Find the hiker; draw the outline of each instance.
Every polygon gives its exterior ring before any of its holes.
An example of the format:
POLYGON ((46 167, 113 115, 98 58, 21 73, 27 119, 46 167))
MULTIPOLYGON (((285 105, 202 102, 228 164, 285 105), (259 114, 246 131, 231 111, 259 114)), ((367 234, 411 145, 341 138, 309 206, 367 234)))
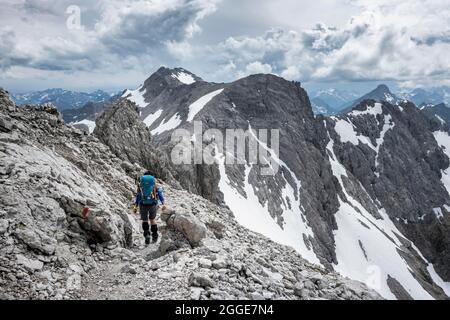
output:
POLYGON ((161 203, 161 209, 165 211, 164 198, 160 188, 156 184, 156 180, 152 174, 146 171, 143 176, 139 178, 138 188, 135 201, 134 212, 137 213, 137 208, 139 205, 140 216, 141 216, 143 231, 144 229, 145 244, 150 244, 150 230, 152 237, 152 241, 156 242, 158 238, 158 227, 156 221, 156 216, 158 208, 158 199, 161 203))

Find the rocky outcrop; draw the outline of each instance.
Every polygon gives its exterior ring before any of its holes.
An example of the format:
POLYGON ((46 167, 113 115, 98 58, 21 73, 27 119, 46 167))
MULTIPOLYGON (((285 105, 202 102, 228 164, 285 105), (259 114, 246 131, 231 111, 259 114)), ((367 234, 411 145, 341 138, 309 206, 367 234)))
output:
POLYGON ((112 151, 120 158, 133 164, 138 164, 154 173, 157 177, 170 182, 176 185, 177 183, 173 177, 170 170, 170 165, 167 155, 159 152, 151 138, 150 132, 145 125, 139 118, 140 109, 137 105, 125 99, 122 99, 113 104, 110 108, 106 109, 96 120, 96 126, 93 133, 98 139, 111 148, 112 151))

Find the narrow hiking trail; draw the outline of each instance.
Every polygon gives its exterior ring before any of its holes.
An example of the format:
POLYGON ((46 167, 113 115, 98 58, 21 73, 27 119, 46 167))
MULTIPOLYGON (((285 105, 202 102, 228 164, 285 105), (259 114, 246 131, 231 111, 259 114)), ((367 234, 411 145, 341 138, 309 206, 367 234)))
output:
MULTIPOLYGON (((145 246, 139 213, 135 214, 129 210, 141 233, 134 235, 132 248, 108 247, 113 250, 106 250, 96 269, 89 273, 83 280, 82 289, 78 292, 81 299, 119 300, 142 299, 181 299, 200 298, 192 295, 186 280, 189 276, 189 272, 186 272, 186 263, 192 263, 192 259, 187 259, 189 249, 180 250, 175 254, 162 255, 160 246, 162 241, 164 246, 167 226, 161 218, 161 209, 158 209, 157 218, 159 230, 159 237, 157 242, 145 246)), ((173 196, 172 192, 168 191, 165 196, 173 196)))

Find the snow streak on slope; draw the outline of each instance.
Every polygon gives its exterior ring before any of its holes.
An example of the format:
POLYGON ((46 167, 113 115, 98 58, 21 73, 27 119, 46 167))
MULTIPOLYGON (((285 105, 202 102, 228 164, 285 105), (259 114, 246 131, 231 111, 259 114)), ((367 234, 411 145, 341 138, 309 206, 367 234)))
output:
POLYGON ((143 86, 141 85, 140 87, 135 90, 126 90, 122 96, 123 98, 127 98, 128 100, 133 102, 137 104, 140 108, 144 108, 149 104, 145 102, 144 93, 145 95, 145 90, 143 91, 139 91, 141 90, 143 86))
POLYGON ((163 111, 161 108, 160 110, 156 111, 156 112, 149 115, 145 118, 143 122, 149 127, 160 117, 163 111))
MULTIPOLYGON (((450 158, 450 137, 447 132, 439 131, 437 131, 433 133, 438 145, 442 148, 445 154, 450 158)), ((442 176, 441 180, 447 191, 450 195, 450 168, 445 169, 447 170, 442 170, 442 176)))
MULTIPOLYGON (((335 127, 335 131, 339 134, 341 142, 349 142, 355 145, 362 143, 367 145, 374 150, 376 154, 375 163, 375 168, 378 168, 379 162, 378 164, 379 152, 380 148, 384 141, 384 137, 387 132, 394 127, 391 115, 387 114, 388 115, 384 115, 383 127, 380 133, 380 137, 376 139, 375 145, 372 144, 371 140, 367 137, 361 134, 357 135, 357 134, 354 130, 354 125, 350 119, 339 119, 333 116, 332 119, 336 121, 335 127)), ((383 115, 382 109, 382 105, 379 103, 375 103, 374 107, 367 106, 367 109, 363 111, 358 110, 354 110, 348 114, 351 116, 357 117, 359 116, 370 115, 374 116, 379 125, 377 115, 383 115)), ((375 176, 379 177, 379 173, 375 172, 375 176)))
POLYGON ((427 269, 431 276, 433 280, 436 284, 442 288, 447 296, 450 296, 450 282, 446 282, 442 280, 442 279, 437 273, 435 270, 433 265, 431 264, 429 264, 427 268, 427 269))
POLYGON ((189 106, 189 113, 187 119, 188 122, 192 121, 198 112, 200 112, 208 102, 210 102, 213 98, 221 93, 224 89, 223 88, 209 93, 203 96, 194 102, 189 106))
POLYGON ((152 130, 151 133, 153 135, 158 135, 166 131, 171 130, 176 128, 180 125, 182 121, 179 115, 178 114, 174 114, 166 123, 166 119, 165 119, 160 123, 158 127, 152 130))
MULTIPOLYGON (((338 263, 334 266, 335 270, 350 278, 364 282, 380 293, 384 298, 395 299, 387 284, 388 275, 396 279, 414 299, 433 299, 431 295, 425 291, 418 281, 414 278, 407 263, 399 254, 401 244, 396 235, 401 235, 400 231, 396 228, 383 209, 378 210, 382 219, 377 220, 356 200, 348 194, 344 186, 342 177, 348 177, 345 167, 338 161, 333 149, 334 142, 331 137, 327 147, 333 174, 338 180, 348 203, 339 197, 340 207, 335 216, 338 228, 334 233, 335 237, 336 253, 338 263)), ((360 185, 361 189, 365 192, 364 188, 360 185)), ((416 251, 421 252, 413 246, 416 251)))
POLYGON ((441 123, 443 125, 446 123, 445 120, 442 119, 439 115, 435 115, 435 116, 441 123))
POLYGON ((77 122, 71 123, 72 127, 74 125, 86 125, 88 128, 90 135, 94 130, 96 125, 95 121, 92 121, 90 120, 85 119, 77 122))
POLYGON ((173 78, 177 79, 181 82, 185 84, 189 85, 196 82, 196 80, 189 74, 184 72, 180 72, 175 74, 175 73, 171 75, 173 78))
POLYGON ((288 171, 294 181, 295 186, 291 185, 282 172, 282 174, 285 184, 280 195, 283 200, 283 228, 278 224, 270 214, 267 201, 261 204, 255 192, 254 187, 249 181, 249 177, 252 170, 259 170, 259 167, 247 164, 245 166, 245 175, 243 176, 244 190, 244 194, 241 194, 235 189, 226 172, 225 155, 218 155, 218 162, 220 174, 219 189, 223 193, 225 202, 234 214, 237 221, 246 228, 264 235, 276 242, 293 247, 297 251, 306 259, 311 263, 320 264, 319 260, 311 247, 306 244, 304 238, 315 237, 313 232, 306 222, 306 218, 301 211, 300 196, 300 183, 293 171, 289 169, 285 163, 277 157, 275 152, 255 137, 259 144, 269 152, 272 159, 281 167, 288 171), (286 202, 290 202, 290 208, 286 202))

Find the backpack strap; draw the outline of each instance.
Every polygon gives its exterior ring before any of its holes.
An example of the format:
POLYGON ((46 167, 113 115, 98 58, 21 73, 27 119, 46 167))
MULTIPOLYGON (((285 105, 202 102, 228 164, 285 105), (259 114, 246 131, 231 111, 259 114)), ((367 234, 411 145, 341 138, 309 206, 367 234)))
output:
POLYGON ((157 188, 156 183, 153 187, 153 193, 152 191, 153 197, 153 199, 157 200, 157 188))

